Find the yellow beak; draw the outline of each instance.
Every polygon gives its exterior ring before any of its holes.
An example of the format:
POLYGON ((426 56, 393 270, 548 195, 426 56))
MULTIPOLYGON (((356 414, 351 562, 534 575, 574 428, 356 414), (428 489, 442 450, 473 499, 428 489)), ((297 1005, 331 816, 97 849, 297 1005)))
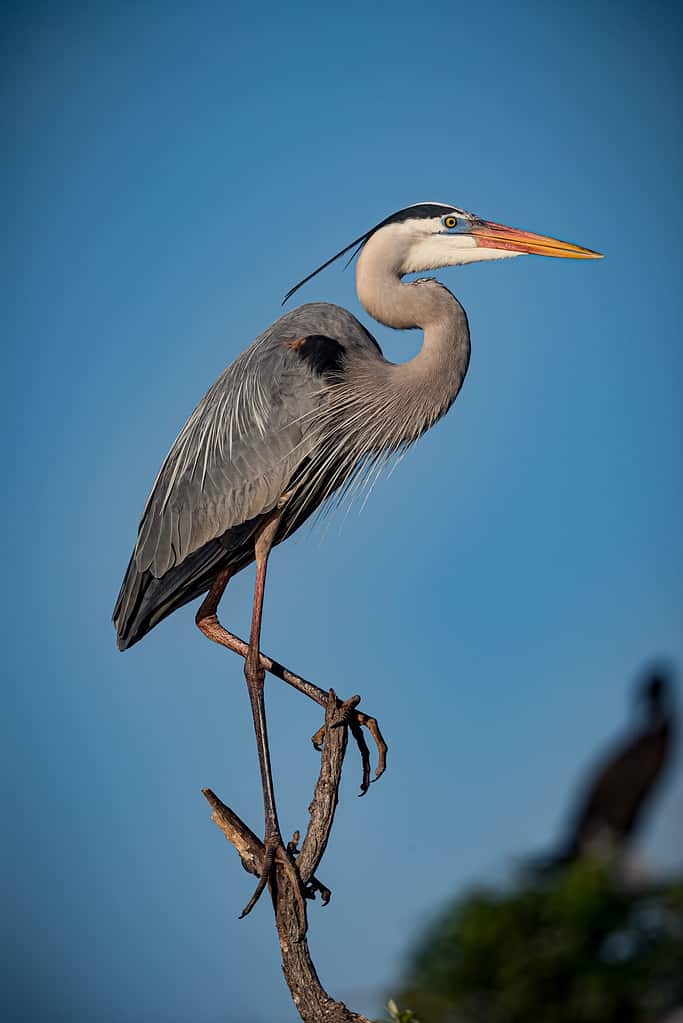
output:
POLYGON ((501 249, 524 253, 563 258, 588 259, 603 258, 602 254, 567 242, 491 222, 481 221, 479 225, 473 228, 470 233, 479 247, 501 249))

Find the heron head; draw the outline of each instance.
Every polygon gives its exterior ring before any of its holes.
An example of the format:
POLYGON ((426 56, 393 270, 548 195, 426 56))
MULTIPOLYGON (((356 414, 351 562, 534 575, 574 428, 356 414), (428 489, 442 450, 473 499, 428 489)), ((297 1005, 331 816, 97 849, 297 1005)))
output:
POLYGON ((672 681, 669 666, 664 664, 657 664, 649 669, 643 676, 637 690, 638 702, 644 706, 648 715, 656 717, 668 708, 672 695, 672 681))
POLYGON ((409 206, 391 215, 356 239, 308 275, 288 292, 283 302, 319 272, 352 249, 348 263, 362 250, 379 255, 380 251, 385 264, 401 275, 489 260, 508 258, 524 254, 532 254, 564 258, 593 259, 602 257, 600 253, 550 237, 501 225, 451 205, 433 202, 424 202, 409 206))
POLYGON ((568 258, 600 258, 600 254, 567 242, 498 224, 453 206, 433 203, 423 203, 402 210, 390 217, 368 237, 367 242, 384 245, 395 252, 396 269, 403 274, 529 254, 568 258))

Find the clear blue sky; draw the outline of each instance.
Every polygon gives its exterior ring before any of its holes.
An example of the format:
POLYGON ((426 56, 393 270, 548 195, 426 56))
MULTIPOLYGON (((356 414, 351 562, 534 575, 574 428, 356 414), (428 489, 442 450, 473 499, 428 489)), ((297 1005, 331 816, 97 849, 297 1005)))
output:
MULTIPOLYGON (((10 990, 13 1020, 192 1023, 294 1021, 267 899, 243 922, 236 919, 253 886, 210 818, 199 788, 210 785, 257 830, 262 812, 254 743, 240 661, 200 637, 187 607, 125 656, 116 652, 110 616, 147 492, 177 430, 216 375, 280 312, 280 298, 292 283, 385 214, 421 198, 453 202, 491 219, 572 240, 608 254, 598 263, 524 259, 440 273, 468 310, 474 347, 470 372, 455 408, 375 491, 364 512, 323 533, 303 531, 273 556, 262 644, 284 662, 344 695, 359 691, 391 741, 390 770, 362 801, 355 798, 360 769, 350 753, 332 846, 319 873, 335 892, 328 909, 311 908, 311 943, 323 982, 357 1008, 376 1012, 418 928, 443 899, 472 880, 501 876, 513 857, 551 843, 583 767, 625 724, 632 681, 643 663, 658 655, 683 665, 681 423, 681 17, 674 4, 397 3, 343 3, 331 12, 318 4, 5 3, 2 78, 9 207, 2 220, 13 249, 5 276, 13 361, 4 379, 19 455, 7 455, 10 581, 5 590, 8 731, 3 819, 13 835, 7 862, 10 990)), ((268 701, 281 816, 287 832, 303 826, 318 759, 308 744, 321 719, 304 698, 272 681, 268 701)), ((362 316, 392 359, 408 358, 420 340, 375 327, 357 304, 352 273, 333 267, 296 297, 337 301, 362 316)), ((642 843, 652 864, 676 864, 683 791, 673 774, 642 843)), ((245 632, 252 577, 246 572, 230 587, 222 614, 245 632)))

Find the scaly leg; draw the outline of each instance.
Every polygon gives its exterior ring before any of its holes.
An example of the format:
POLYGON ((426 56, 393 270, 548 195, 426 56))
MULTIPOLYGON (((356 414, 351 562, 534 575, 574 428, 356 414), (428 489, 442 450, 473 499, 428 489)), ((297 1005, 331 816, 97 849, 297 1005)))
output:
MULTIPOLYGON (((196 615, 196 624, 206 637, 247 659, 249 646, 244 640, 227 630, 218 620, 217 609, 228 582, 235 572, 229 567, 218 575, 196 615)), ((378 762, 375 772, 375 781, 384 773, 388 748, 375 718, 354 709, 349 717, 349 726, 361 754, 363 773, 361 795, 367 791, 370 781, 370 758, 362 727, 366 727, 372 736, 378 751, 378 762)), ((261 652, 260 657, 260 669, 267 671, 303 693, 323 707, 327 707, 328 693, 316 685, 295 674, 278 662, 261 652)), ((318 750, 324 737, 325 725, 311 739, 318 750)))
POLYGON ((277 514, 262 526, 256 535, 255 546, 256 574, 250 641, 245 660, 244 672, 250 699, 258 752, 263 792, 265 817, 264 856, 260 878, 255 891, 241 915, 246 916, 252 909, 269 881, 275 880, 274 871, 276 862, 282 866, 288 876, 297 901, 301 934, 306 932, 306 913, 301 881, 295 866, 284 846, 277 817, 266 724, 264 693, 265 672, 260 663, 260 638, 266 575, 268 558, 279 523, 277 514))

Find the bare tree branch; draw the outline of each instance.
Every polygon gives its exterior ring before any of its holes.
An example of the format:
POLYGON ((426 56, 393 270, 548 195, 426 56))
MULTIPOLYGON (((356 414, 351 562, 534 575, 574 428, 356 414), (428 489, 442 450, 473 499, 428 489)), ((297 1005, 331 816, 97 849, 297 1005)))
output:
MULTIPOLYGON (((308 897, 313 899, 316 891, 320 892, 324 903, 329 899, 329 890, 314 876, 328 843, 338 801, 338 792, 347 744, 349 726, 355 724, 355 711, 359 696, 341 703, 331 689, 327 698, 324 740, 320 771, 309 810, 310 818, 299 856, 294 861, 308 897)), ((286 871, 277 864, 275 884, 270 885, 280 943, 283 971, 295 1005, 304 1023, 371 1023, 367 1018, 351 1011, 343 1003, 333 1000, 322 987, 310 955, 306 935, 302 930, 297 895, 286 871)), ((264 852, 263 844, 247 825, 208 788, 203 793, 212 809, 212 819, 236 850, 245 869, 251 873, 260 875, 264 852)), ((296 852, 298 833, 289 845, 288 850, 293 859, 296 852)))

